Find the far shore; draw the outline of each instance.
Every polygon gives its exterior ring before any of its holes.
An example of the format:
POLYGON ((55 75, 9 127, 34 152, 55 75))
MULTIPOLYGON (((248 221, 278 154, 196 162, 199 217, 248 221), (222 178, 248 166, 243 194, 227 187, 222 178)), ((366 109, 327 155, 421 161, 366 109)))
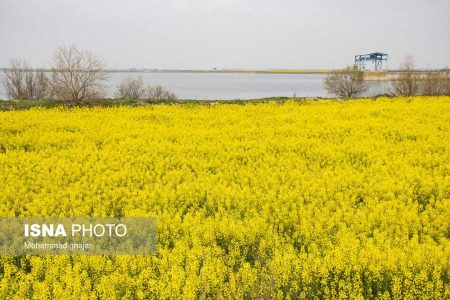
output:
MULTIPOLYGON (((336 71, 335 69, 166 69, 144 68, 130 68, 128 69, 107 69, 106 71, 110 73, 233 73, 237 74, 241 73, 260 74, 330 74, 336 71)), ((372 80, 369 78, 380 78, 377 80, 393 80, 392 76, 395 76, 402 72, 401 70, 384 70, 380 71, 366 70, 363 72, 369 77, 368 80, 372 80)), ((448 72, 448 69, 436 70, 438 69, 428 70, 424 70, 418 69, 413 71, 417 73, 434 72, 448 72)), ((53 69, 43 68, 37 68, 33 71, 53 72, 53 69)), ((0 68, 0 71, 6 71, 10 68, 0 68)))

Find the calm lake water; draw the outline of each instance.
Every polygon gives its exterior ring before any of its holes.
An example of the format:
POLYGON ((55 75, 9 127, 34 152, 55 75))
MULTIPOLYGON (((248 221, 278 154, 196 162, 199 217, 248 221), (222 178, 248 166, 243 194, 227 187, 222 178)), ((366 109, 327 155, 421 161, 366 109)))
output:
MULTIPOLYGON (((159 84, 173 92, 181 99, 218 100, 251 99, 269 97, 284 96, 291 97, 295 94, 298 97, 332 97, 323 89, 323 80, 326 75, 322 74, 263 74, 241 73, 177 73, 173 72, 135 73, 110 73, 107 84, 109 97, 113 97, 116 85, 126 78, 138 78, 140 75, 145 83, 155 84, 159 84)), ((370 82, 367 96, 374 96, 386 92, 389 86, 389 82, 370 82)), ((7 99, 2 85, 0 87, 0 99, 7 99)))

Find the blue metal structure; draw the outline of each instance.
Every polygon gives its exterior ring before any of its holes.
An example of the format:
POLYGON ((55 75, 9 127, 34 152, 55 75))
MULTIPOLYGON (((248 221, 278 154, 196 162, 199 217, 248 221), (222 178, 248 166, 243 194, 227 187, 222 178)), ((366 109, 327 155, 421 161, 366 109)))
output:
POLYGON ((387 69, 388 54, 377 52, 361 55, 356 55, 355 58, 354 66, 361 70, 365 70, 366 68, 366 62, 369 61, 373 62, 374 68, 375 71, 379 71, 387 69), (385 62, 384 64, 382 63, 385 62))

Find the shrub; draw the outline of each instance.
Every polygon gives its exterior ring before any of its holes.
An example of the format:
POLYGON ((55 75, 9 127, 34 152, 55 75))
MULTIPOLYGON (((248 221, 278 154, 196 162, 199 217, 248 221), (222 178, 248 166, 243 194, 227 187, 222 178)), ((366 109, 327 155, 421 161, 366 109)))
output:
POLYGON ((141 99, 145 98, 146 93, 146 89, 144 85, 143 81, 141 77, 136 78, 138 79, 132 79, 128 78, 123 81, 117 86, 115 94, 115 98, 120 99, 141 99))
POLYGON ((172 100, 177 99, 176 95, 160 85, 153 86, 149 84, 150 85, 145 86, 141 76, 136 79, 128 78, 121 82, 117 87, 115 94, 115 98, 120 99, 141 99, 164 100, 172 100))
POLYGON ((5 75, 2 82, 6 92, 7 97, 12 100, 37 100, 51 97, 51 92, 50 81, 43 71, 34 70, 26 61, 21 61, 12 59, 10 63, 10 68, 4 71, 5 75))
POLYGON ((420 83, 420 93, 423 95, 450 95, 450 71, 439 71, 437 72, 429 72, 425 74, 420 83))
POLYGON ((362 71, 348 67, 343 70, 338 70, 327 76, 324 81, 325 88, 330 94, 335 95, 341 97, 349 98, 357 96, 362 94, 367 91, 367 87, 364 81, 364 75, 362 71))
POLYGON ((414 69, 414 61, 411 56, 407 56, 403 62, 400 66, 400 75, 396 79, 392 81, 392 89, 391 94, 395 96, 414 96, 419 94, 420 90, 420 85, 421 81, 420 76, 414 69))

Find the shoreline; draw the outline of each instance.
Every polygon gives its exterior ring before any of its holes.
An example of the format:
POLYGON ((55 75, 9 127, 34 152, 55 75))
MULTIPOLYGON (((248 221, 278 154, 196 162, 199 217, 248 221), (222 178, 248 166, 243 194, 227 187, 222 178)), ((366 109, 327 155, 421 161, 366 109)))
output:
MULTIPOLYGON (((326 97, 276 97, 252 99, 218 100, 198 100, 188 99, 166 100, 136 99, 118 99, 108 98, 93 100, 88 100, 81 105, 75 105, 70 102, 62 100, 0 100, 0 112, 20 110, 26 110, 34 108, 52 108, 61 107, 65 108, 84 107, 90 108, 95 107, 141 107, 159 105, 203 106, 220 104, 231 105, 259 104, 272 103, 282 104, 289 101, 300 103, 309 103, 321 101, 337 101, 341 102, 370 100, 375 101, 380 98, 391 99, 399 98, 384 94, 371 97, 346 98, 326 97)), ((432 97, 448 97, 446 96, 429 96, 432 97)))

